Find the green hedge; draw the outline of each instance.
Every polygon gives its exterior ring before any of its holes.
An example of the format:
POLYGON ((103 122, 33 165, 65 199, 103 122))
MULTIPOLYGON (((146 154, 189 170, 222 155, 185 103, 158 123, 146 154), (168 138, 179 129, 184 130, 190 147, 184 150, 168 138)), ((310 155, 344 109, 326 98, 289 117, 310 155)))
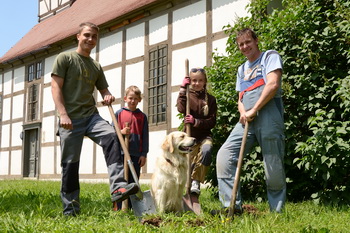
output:
MULTIPOLYGON (((286 141, 286 149, 285 164, 288 186, 288 201, 298 201, 311 198, 324 203, 341 204, 350 203, 350 107, 350 2, 346 0, 283 0, 283 10, 274 10, 272 14, 267 15, 265 10, 270 0, 255 0, 249 5, 250 17, 237 19, 234 26, 228 25, 225 29, 229 36, 226 49, 228 56, 213 55, 214 64, 208 68, 208 75, 211 85, 211 92, 218 100, 218 114, 217 125, 214 131, 214 156, 238 120, 237 99, 238 93, 234 92, 237 67, 246 59, 240 54, 235 43, 235 31, 244 27, 251 27, 258 33, 261 50, 272 49, 279 51, 284 62, 283 84, 285 111, 286 141)), ((243 187, 242 191, 245 199, 266 199, 263 167, 259 147, 245 159, 241 180, 243 187)), ((215 169, 215 159, 208 179, 216 185, 215 169)))

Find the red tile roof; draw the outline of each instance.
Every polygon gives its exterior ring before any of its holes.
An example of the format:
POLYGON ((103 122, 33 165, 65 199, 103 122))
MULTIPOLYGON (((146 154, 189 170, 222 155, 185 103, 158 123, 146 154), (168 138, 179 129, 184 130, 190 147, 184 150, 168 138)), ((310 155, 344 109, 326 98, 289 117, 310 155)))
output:
POLYGON ((34 51, 40 50, 77 33, 78 27, 80 23, 89 21, 98 25, 101 25, 147 5, 155 2, 158 0, 77 0, 71 7, 37 24, 0 59, 0 63, 5 63, 10 60, 17 58, 34 51))

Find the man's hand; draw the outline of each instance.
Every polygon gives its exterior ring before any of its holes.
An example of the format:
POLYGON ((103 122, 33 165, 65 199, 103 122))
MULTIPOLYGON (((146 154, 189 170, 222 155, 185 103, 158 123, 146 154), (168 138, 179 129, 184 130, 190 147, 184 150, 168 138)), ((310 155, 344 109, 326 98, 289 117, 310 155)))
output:
POLYGON ((100 93, 103 99, 102 104, 104 105, 108 105, 113 104, 111 103, 115 101, 115 97, 111 94, 107 88, 105 89, 99 90, 100 93))
POLYGON ((249 110, 245 113, 245 117, 248 122, 250 122, 254 120, 257 115, 257 111, 253 108, 249 110))
POLYGON ((112 104, 112 103, 115 99, 115 97, 111 95, 105 95, 103 100, 103 104, 105 105, 109 105, 112 104))
POLYGON ((189 115, 186 115, 184 119, 184 123, 189 124, 194 124, 195 123, 195 119, 192 115, 188 114, 189 115))
POLYGON ((245 114, 242 115, 241 113, 239 120, 239 122, 243 125, 245 125, 246 119, 246 118, 245 114))
POLYGON ((60 116, 60 126, 65 129, 70 130, 74 129, 73 128, 73 125, 71 120, 67 114, 66 113, 61 115, 60 116))

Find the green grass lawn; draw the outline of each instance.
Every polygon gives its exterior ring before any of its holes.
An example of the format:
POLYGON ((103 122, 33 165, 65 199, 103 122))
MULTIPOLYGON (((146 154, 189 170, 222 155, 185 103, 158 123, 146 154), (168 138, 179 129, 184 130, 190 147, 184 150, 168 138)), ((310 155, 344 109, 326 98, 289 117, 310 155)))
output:
MULTIPOLYGON (((267 203, 247 203, 255 206, 257 210, 253 213, 246 212, 240 216, 235 216, 233 221, 225 216, 211 216, 209 211, 220 207, 220 203, 215 196, 213 190, 203 190, 200 199, 203 212, 199 217, 190 212, 179 215, 169 214, 146 216, 142 219, 138 219, 132 212, 112 212, 111 207, 108 183, 81 183, 81 214, 76 217, 66 217, 62 215, 62 208, 59 194, 60 182, 50 181, 16 180, 0 180, 0 232, 138 232, 245 232, 302 232, 306 233, 323 232, 350 232, 350 208, 335 208, 317 205, 311 202, 295 203, 287 203, 283 214, 269 213, 267 203), (153 223, 157 219, 160 226, 146 222, 153 223)), ((150 188, 146 186, 142 186, 143 191, 150 188)))

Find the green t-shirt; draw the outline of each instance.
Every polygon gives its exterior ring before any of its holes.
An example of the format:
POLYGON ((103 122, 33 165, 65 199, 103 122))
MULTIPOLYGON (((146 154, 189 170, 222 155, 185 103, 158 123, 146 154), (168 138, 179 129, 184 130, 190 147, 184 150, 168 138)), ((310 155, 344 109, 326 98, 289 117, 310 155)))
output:
POLYGON ((62 89, 62 91, 65 103, 65 107, 69 117, 72 119, 78 119, 88 117, 97 111, 95 100, 93 94, 95 86, 99 90, 108 88, 108 84, 101 66, 98 62, 89 57, 85 57, 74 51, 72 52, 65 52, 61 53, 57 56, 53 66, 52 74, 56 75, 64 79, 64 83, 62 89))

